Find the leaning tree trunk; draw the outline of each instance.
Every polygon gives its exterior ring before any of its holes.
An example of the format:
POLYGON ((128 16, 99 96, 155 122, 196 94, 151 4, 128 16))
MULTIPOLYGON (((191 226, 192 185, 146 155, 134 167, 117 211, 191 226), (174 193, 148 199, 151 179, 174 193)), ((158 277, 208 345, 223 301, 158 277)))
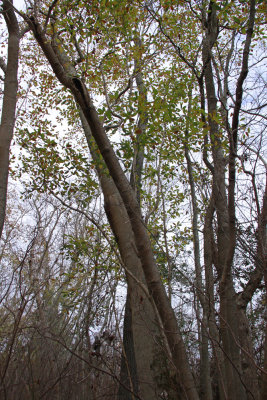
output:
MULTIPOLYGON (((107 136, 101 121, 91 99, 87 88, 83 80, 77 77, 77 73, 70 76, 66 70, 66 65, 62 65, 60 61, 60 51, 58 50, 55 42, 51 45, 49 38, 45 35, 44 31, 35 18, 31 16, 31 18, 26 18, 29 25, 37 41, 41 47, 57 78, 66 88, 70 89, 77 103, 80 107, 90 127, 91 131, 101 155, 115 184, 127 213, 129 223, 133 233, 133 241, 129 245, 137 254, 140 260, 148 289, 160 317, 172 359, 173 364, 177 371, 177 376, 182 393, 181 398, 186 398, 190 400, 198 400, 198 395, 192 373, 189 364, 184 344, 174 311, 171 306, 155 262, 153 251, 147 231, 142 218, 139 206, 134 193, 124 173, 107 136)), ((121 231, 126 221, 120 218, 118 222, 119 228, 121 231)), ((137 297, 137 304, 143 303, 141 297, 137 297)))
MULTIPOLYGON (((145 279, 140 260, 138 256, 132 229, 127 212, 120 195, 112 178, 111 178, 103 160, 99 153, 89 125, 85 117, 84 113, 80 110, 80 117, 90 152, 95 164, 101 187, 104 197, 104 204, 107 217, 117 242, 124 266, 126 274, 128 289, 125 328, 126 341, 123 354, 123 366, 121 386, 120 396, 125 399, 132 399, 135 394, 146 400, 153 399, 157 399, 160 388, 158 377, 160 373, 162 359, 164 360, 162 344, 164 341, 164 336, 161 331, 159 320, 153 300, 149 295, 145 279), (146 346, 144 346, 144 338, 146 338, 146 346)), ((73 75, 75 71, 68 59, 66 54, 61 51, 60 55, 60 59, 63 64, 68 66, 68 74, 73 75)))

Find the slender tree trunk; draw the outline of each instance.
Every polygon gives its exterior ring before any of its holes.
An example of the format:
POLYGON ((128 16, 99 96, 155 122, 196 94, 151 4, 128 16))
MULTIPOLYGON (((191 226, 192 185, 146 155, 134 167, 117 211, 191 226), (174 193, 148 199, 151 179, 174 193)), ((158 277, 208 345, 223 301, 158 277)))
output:
POLYGON ((202 280, 200 256, 200 247, 198 229, 198 223, 199 213, 197 205, 197 201, 195 188, 195 184, 193 176, 193 171, 191 159, 187 148, 185 145, 185 155, 187 162, 187 166, 191 193, 191 197, 193 213, 193 223, 192 221, 193 229, 194 257, 196 280, 196 293, 202 308, 203 315, 200 322, 200 398, 206 400, 212 400, 212 394, 210 374, 210 364, 208 346, 208 320, 207 315, 208 309, 207 304, 207 300, 204 293, 204 289, 202 280))
MULTIPOLYGON (((198 301, 199 301, 202 308, 203 315, 200 322, 200 338, 199 336, 200 345, 200 398, 204 400, 212 400, 212 392, 210 374, 210 362, 209 357, 208 344, 207 305, 207 300, 204 293, 204 289, 202 280, 202 276, 200 256, 200 246, 198 225, 199 221, 199 211, 197 203, 197 198, 192 163, 187 144, 188 133, 188 125, 186 131, 186 140, 184 146, 185 155, 187 166, 191 196, 192 210, 193 214, 192 219, 194 253, 196 292, 198 301)), ((192 95, 192 89, 191 89, 188 96, 188 117, 190 119, 192 95)))
MULTIPOLYGON (((265 309, 265 336, 264 353, 264 357, 263 370, 261 374, 261 400, 266 400, 267 396, 267 315, 266 317, 267 312, 265 309)), ((267 276, 265 276, 265 281, 266 293, 267 291, 267 276)), ((267 300, 267 294, 266 296, 266 302, 267 300)))
POLYGON ((264 357, 263 370, 261 374, 261 400, 265 400, 267 397, 267 174, 266 177, 266 182, 265 193, 262 210, 260 221, 261 221, 259 232, 259 237, 258 252, 262 261, 262 267, 264 275, 265 289, 265 334, 264 357))
MULTIPOLYGON (((259 286, 263 278, 266 280, 264 274, 267 268, 266 261, 266 242, 267 210, 267 174, 266 176, 265 191, 263 199, 263 203, 258 220, 257 250, 255 257, 255 267, 251 274, 247 284, 242 292, 238 295, 237 304, 240 316, 239 327, 240 342, 242 349, 242 366, 244 373, 244 378, 246 383, 246 387, 249 388, 248 395, 248 399, 258 399, 260 395, 259 393, 258 376, 254 360, 253 349, 253 345, 251 339, 250 330, 248 320, 246 315, 246 311, 248 304, 251 300, 256 290, 259 286)), ((267 376, 262 372, 262 382, 267 376)))
POLYGON ((5 70, 4 90, 0 130, 0 236, 1 238, 4 223, 6 207, 7 188, 9 169, 9 157, 10 147, 14 129, 18 82, 17 79, 18 65, 19 49, 20 35, 18 22, 12 6, 12 1, 3 0, 3 13, 8 30, 9 37, 8 38, 8 53, 7 64, 5 70))
POLYGON ((119 386, 117 400, 131 400, 135 399, 134 393, 138 393, 138 383, 137 368, 136 364, 132 325, 132 317, 131 304, 129 292, 127 292, 127 297, 125 307, 124 323, 123 334, 123 349, 121 361, 120 374, 120 382, 123 383, 119 386), (131 392, 126 389, 131 388, 131 392))
MULTIPOLYGON (((221 400, 226 400, 226 391, 225 386, 226 382, 225 373, 225 369, 222 350, 220 344, 219 331, 216 322, 215 307, 214 284, 213 264, 217 264, 215 260, 216 259, 214 238, 213 235, 213 229, 212 222, 215 209, 213 193, 212 192, 209 204, 206 211, 204 226, 204 254, 205 276, 205 293, 207 304, 208 330, 213 352, 213 361, 215 368, 214 379, 214 390, 218 393, 221 400)), ((214 392, 215 398, 217 398, 215 394, 214 392)))

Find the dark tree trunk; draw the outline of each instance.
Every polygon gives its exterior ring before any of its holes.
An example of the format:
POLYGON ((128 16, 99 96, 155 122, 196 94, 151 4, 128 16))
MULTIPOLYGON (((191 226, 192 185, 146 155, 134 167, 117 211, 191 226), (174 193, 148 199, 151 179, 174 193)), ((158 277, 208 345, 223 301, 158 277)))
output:
POLYGON ((18 22, 12 5, 12 1, 3 0, 3 13, 8 30, 9 37, 8 38, 8 53, 7 64, 5 70, 4 91, 1 120, 0 129, 0 236, 1 238, 4 223, 6 208, 7 189, 9 170, 9 159, 10 147, 14 129, 18 82, 17 80, 18 66, 19 49, 20 35, 18 22))
POLYGON ((130 299, 128 292, 126 301, 123 332, 123 349, 121 362, 120 383, 123 384, 119 386, 118 395, 118 400, 132 400, 136 397, 132 393, 138 393, 138 382, 136 362, 135 358, 134 345, 133 335, 132 328, 132 315, 130 299))

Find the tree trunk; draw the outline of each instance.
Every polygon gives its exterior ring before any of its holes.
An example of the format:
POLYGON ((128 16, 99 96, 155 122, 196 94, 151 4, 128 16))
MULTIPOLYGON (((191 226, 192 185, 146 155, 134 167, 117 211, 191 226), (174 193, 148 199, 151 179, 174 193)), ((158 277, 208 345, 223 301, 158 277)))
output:
MULTIPOLYGON (((226 400, 226 392, 225 385, 226 381, 225 374, 225 369, 222 350, 220 344, 219 331, 216 322, 214 288, 214 283, 213 264, 216 264, 215 246, 213 234, 213 229, 212 222, 215 209, 213 194, 212 192, 209 204, 206 211, 204 226, 204 253, 205 275, 205 292, 207 304, 208 326, 209 338, 211 342, 213 353, 214 370, 213 381, 214 391, 218 393, 220 400, 226 400)), ((214 394, 215 398, 217 399, 215 392, 214 394)))
POLYGON ((125 308, 124 322, 123 335, 123 349, 121 361, 120 374, 120 381, 121 385, 119 386, 117 400, 131 400, 135 399, 134 393, 138 393, 138 380, 136 363, 135 356, 133 335, 132 326, 132 316, 130 296, 127 292, 127 296, 125 308))
POLYGON ((15 13, 12 6, 13 1, 3 0, 3 13, 8 30, 9 37, 8 38, 8 53, 7 64, 5 70, 4 90, 2 110, 0 129, 0 236, 1 238, 4 223, 6 207, 7 188, 9 169, 9 155, 11 142, 13 135, 14 126, 18 83, 17 78, 18 66, 19 48, 20 36, 19 27, 15 13))
MULTIPOLYGON (((187 357, 184 343, 177 322, 175 314, 171 306, 154 259, 153 251, 147 231, 142 218, 139 206, 134 193, 122 169, 108 138, 91 99, 88 91, 82 79, 77 78, 77 73, 75 76, 67 74, 66 65, 61 64, 60 59, 60 53, 55 44, 52 46, 37 21, 33 18, 27 20, 28 23, 52 68, 59 81, 66 87, 70 89, 76 101, 80 106, 89 125, 93 136, 110 174, 120 195, 128 216, 127 220, 124 219, 114 220, 118 223, 118 227, 121 233, 128 220, 132 229, 134 241, 129 243, 130 248, 135 252, 136 251, 140 259, 146 282, 149 292, 155 304, 158 313, 161 319, 173 363, 177 371, 177 375, 182 393, 181 398, 186 398, 190 400, 197 400, 198 396, 195 383, 193 378, 187 357)), ((136 302, 138 307, 142 301, 140 295, 136 302)))
POLYGON ((215 3, 211 0, 208 13, 206 20, 206 34, 203 44, 203 60, 205 81, 209 116, 208 118, 214 165, 213 184, 214 196, 218 227, 217 234, 218 263, 220 306, 220 325, 224 355, 224 360, 227 383, 227 397, 241 400, 246 398, 245 384, 241 364, 241 350, 239 340, 239 332, 238 325, 240 321, 236 300, 236 296, 233 285, 232 274, 232 266, 235 249, 236 234, 235 223, 235 159, 237 138, 238 120, 242 97, 242 86, 247 73, 247 60, 253 27, 255 8, 255 1, 251 1, 249 25, 243 56, 243 60, 242 69, 237 84, 236 95, 236 99, 230 143, 228 200, 226 195, 225 172, 226 161, 224 157, 219 128, 216 118, 217 110, 217 100, 213 73, 211 60, 212 58, 211 50, 217 39, 218 31, 218 23, 216 13, 215 3))
MULTIPOLYGON (((264 353, 264 357, 263 370, 261 374, 261 400, 266 400, 267 396, 267 315, 265 318, 265 336, 264 353)), ((267 277, 265 277, 265 282, 266 292, 267 290, 267 277)), ((266 302, 267 300, 267 294, 266 296, 266 302)), ((267 313, 266 311, 265 309, 265 313, 267 313)))
MULTIPOLYGON (((96 146, 92 137, 90 129, 82 113, 81 118, 84 130, 91 153, 97 167, 99 179, 104 196, 106 214, 117 242, 125 269, 128 287, 128 293, 126 307, 126 319, 124 328, 127 342, 124 350, 128 362, 122 366, 127 368, 128 382, 130 383, 128 396, 132 400, 132 391, 138 388, 137 394, 144 400, 157 399, 159 390, 157 386, 157 377, 159 374, 159 366, 157 366, 157 360, 161 358, 160 354, 164 351, 158 343, 159 339, 161 335, 157 318, 151 297, 149 296, 144 276, 135 245, 134 238, 128 216, 120 196, 112 180, 108 175, 108 171, 104 168, 98 168, 102 161, 96 152, 96 146), (130 349, 133 343, 134 349, 130 349), (144 337, 146 342, 144 347, 144 337)), ((122 388, 118 395, 126 396, 127 388, 122 388)), ((126 372, 124 369, 122 383, 124 383, 126 372)))
MULTIPOLYGON (((187 144, 185 141, 184 148, 187 167, 191 196, 192 210, 193 214, 192 219, 193 237, 194 253, 195 275, 196 275, 195 280, 196 292, 197 298, 202 308, 203 315, 200 324, 200 333, 199 337, 200 345, 200 399, 207 400, 212 400, 212 392, 210 374, 210 364, 208 346, 208 334, 207 313, 208 309, 207 304, 207 298, 205 297, 202 279, 201 263, 200 258, 200 245, 198 229, 199 219, 199 211, 197 203, 197 198, 192 163, 187 144)), ((192 88, 188 95, 188 119, 191 113, 192 88)), ((186 127, 186 139, 188 136, 188 127, 186 127)))
POLYGON ((267 174, 266 176, 266 182, 265 193, 260 221, 261 221, 259 232, 259 245, 258 245, 260 256, 261 254, 262 265, 264 273, 265 291, 265 338, 264 353, 264 357, 263 370, 261 374, 261 400, 267 399, 267 264, 266 260, 267 254, 267 174))

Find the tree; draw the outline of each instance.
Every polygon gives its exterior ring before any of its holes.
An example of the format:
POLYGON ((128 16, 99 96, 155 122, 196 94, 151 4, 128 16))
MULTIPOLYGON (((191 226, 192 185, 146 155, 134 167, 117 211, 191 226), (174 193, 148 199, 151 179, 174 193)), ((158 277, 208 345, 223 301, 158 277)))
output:
POLYGON ((1 70, 4 74, 4 87, 2 105, 2 111, 0 129, 0 200, 0 238, 1 236, 4 223, 6 204, 6 199, 8 178, 9 162, 10 146, 13 135, 13 131, 15 122, 15 114, 18 82, 17 80, 20 36, 23 34, 20 31, 15 11, 12 6, 13 2, 11 1, 2 1, 2 14, 4 17, 8 31, 8 46, 7 63, 1 56, 0 63, 1 70))
MULTIPOLYGON (((252 338, 250 334, 247 306, 257 291, 262 291, 261 283, 266 262, 264 252, 266 216, 266 194, 257 188, 255 170, 260 171, 261 153, 256 150, 253 173, 247 170, 243 146, 251 146, 249 132, 240 117, 246 118, 246 124, 253 128, 243 95, 246 90, 250 96, 251 90, 246 85, 251 49, 260 45, 262 5, 253 1, 241 8, 239 2, 164 2, 152 3, 104 2, 69 2, 41 4, 28 14, 20 13, 40 47, 31 56, 42 69, 36 84, 42 86, 43 108, 31 113, 32 129, 20 129, 20 144, 31 155, 22 162, 28 173, 34 172, 31 190, 50 193, 57 197, 67 196, 68 202, 83 208, 96 194, 96 175, 99 180, 104 199, 106 215, 118 246, 128 285, 119 393, 120 398, 216 398, 260 398, 257 371, 262 371, 262 383, 265 377, 263 364, 256 366, 252 338), (245 277, 241 289, 238 279, 242 266, 237 256, 238 228, 246 222, 240 186, 245 174, 250 175, 252 192, 256 200, 256 221, 251 222, 259 232, 254 271, 245 277), (54 128, 46 115, 55 104, 60 119, 66 118, 78 138, 82 128, 92 158, 88 164, 85 148, 77 151, 78 143, 65 142, 59 151, 60 136, 50 133, 54 128), (185 313, 176 314, 169 300, 180 301, 174 290, 184 292, 183 302, 194 301, 197 323, 190 323, 188 306, 183 306, 185 313), (177 263, 180 257, 187 254, 190 243, 194 245, 194 269, 189 261, 177 263), (187 195, 191 197, 192 229, 190 221, 183 228, 181 214, 188 215, 187 195), (185 330, 199 329, 198 336, 192 332, 185 334, 185 330), (94 106, 92 97, 103 96, 94 106), (167 367, 171 372, 161 379, 167 367), (161 361, 164 354, 168 359, 167 364, 161 361), (199 347, 193 346, 198 337, 199 347), (144 339, 149 332, 144 350, 144 339), (77 192, 84 198, 78 200, 77 192), (49 72, 49 66, 57 79, 49 72)), ((255 109, 255 124, 261 124, 261 103, 255 109)), ((251 68, 262 61, 253 60, 251 68)), ((253 202, 249 212, 254 213, 253 202)))

